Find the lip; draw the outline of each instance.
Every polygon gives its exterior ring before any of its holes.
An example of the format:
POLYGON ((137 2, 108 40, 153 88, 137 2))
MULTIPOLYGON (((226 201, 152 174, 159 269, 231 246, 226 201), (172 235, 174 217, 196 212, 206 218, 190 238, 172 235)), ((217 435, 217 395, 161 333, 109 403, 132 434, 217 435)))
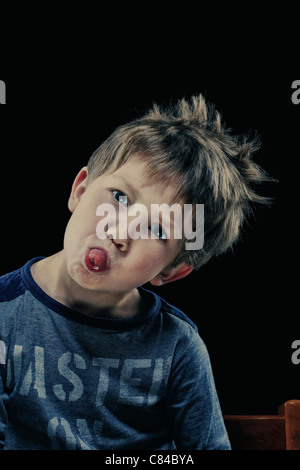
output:
POLYGON ((87 248, 84 259, 84 264, 87 270, 92 273, 95 274, 100 274, 108 271, 110 267, 110 258, 107 251, 104 248, 95 246, 96 247, 91 247, 87 248), (92 249, 94 249, 101 250, 105 257, 105 263, 102 267, 98 267, 96 268, 89 258, 89 254, 92 249))

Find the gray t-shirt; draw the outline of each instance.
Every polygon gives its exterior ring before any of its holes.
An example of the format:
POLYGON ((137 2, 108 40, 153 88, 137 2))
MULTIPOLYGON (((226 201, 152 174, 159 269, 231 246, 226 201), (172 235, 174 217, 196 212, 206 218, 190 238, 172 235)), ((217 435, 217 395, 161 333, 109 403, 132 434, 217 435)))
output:
POLYGON ((19 269, 0 278, 0 449, 103 449, 108 450, 137 449, 230 449, 217 395, 208 354, 193 322, 179 310, 148 290, 140 288, 144 306, 140 314, 130 319, 112 319, 91 317, 70 309, 51 298, 36 284, 31 275, 30 266, 40 258, 35 258, 19 269))

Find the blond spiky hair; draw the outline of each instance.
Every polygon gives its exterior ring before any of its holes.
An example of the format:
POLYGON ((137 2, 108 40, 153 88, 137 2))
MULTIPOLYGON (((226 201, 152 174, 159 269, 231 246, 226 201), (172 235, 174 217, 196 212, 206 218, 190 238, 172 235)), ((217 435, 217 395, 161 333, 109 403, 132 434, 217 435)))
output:
POLYGON ((252 159, 253 153, 259 149, 258 138, 252 139, 242 136, 235 136, 222 124, 220 113, 215 110, 214 106, 207 103, 201 94, 188 100, 180 99, 174 106, 162 107, 156 104, 142 117, 117 128, 112 134, 93 154, 88 163, 89 179, 91 180, 108 171, 113 171, 134 156, 139 156, 148 162, 148 175, 159 179, 167 184, 171 181, 181 184, 178 197, 183 203, 204 204, 205 218, 204 247, 198 251, 186 251, 184 246, 174 261, 173 266, 184 261, 198 269, 212 257, 223 253, 234 244, 238 238, 244 218, 251 210, 252 203, 268 204, 271 200, 257 194, 253 188, 253 184, 271 180, 267 175, 252 159))

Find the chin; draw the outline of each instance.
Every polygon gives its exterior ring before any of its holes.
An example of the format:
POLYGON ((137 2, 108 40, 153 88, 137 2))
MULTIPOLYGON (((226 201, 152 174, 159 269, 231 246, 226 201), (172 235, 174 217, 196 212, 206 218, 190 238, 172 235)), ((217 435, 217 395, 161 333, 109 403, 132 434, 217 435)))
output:
POLYGON ((69 275, 74 282, 79 286, 82 288, 90 290, 95 290, 95 286, 96 282, 99 286, 99 279, 95 279, 95 276, 86 269, 82 264, 83 263, 75 263, 70 266, 68 270, 69 275))

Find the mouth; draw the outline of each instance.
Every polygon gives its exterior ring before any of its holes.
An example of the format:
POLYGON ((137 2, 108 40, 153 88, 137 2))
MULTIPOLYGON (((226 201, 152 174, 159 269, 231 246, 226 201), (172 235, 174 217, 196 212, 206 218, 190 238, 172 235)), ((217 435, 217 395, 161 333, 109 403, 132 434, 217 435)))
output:
POLYGON ((109 257, 107 252, 105 249, 97 247, 93 247, 95 248, 88 248, 86 252, 85 259, 85 265, 90 272, 95 273, 101 273, 107 271, 109 268, 109 257))

